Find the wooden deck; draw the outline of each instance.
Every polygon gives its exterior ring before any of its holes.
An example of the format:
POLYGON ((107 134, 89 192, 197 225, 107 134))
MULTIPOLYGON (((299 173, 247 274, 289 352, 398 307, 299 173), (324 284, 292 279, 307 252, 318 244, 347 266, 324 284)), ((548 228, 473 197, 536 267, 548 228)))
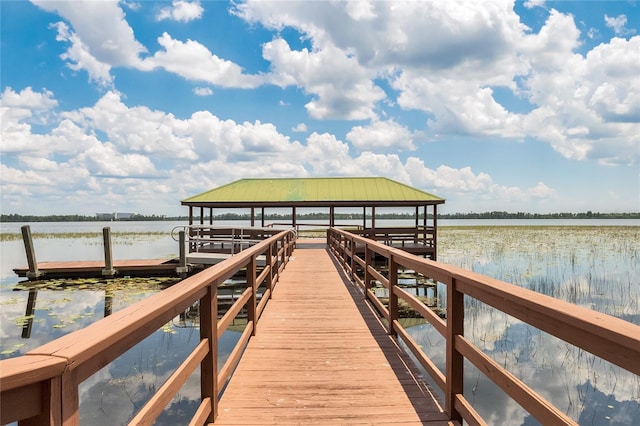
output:
MULTIPOLYGON (((101 272, 105 267, 105 262, 103 261, 60 261, 38 262, 38 270, 43 273, 43 277, 50 278, 85 277, 87 276, 96 277, 101 277, 101 272)), ((118 276, 123 276, 152 275, 156 274, 163 275, 176 273, 177 259, 143 259, 141 260, 115 260, 112 267, 118 271, 118 276)), ((13 269, 19 277, 26 277, 29 270, 27 266, 21 267, 13 269)))
POLYGON ((252 338, 220 401, 216 425, 263 424, 417 424, 440 425, 450 424, 445 413, 420 374, 394 340, 389 336, 361 293, 345 276, 326 250, 323 240, 301 240, 297 241, 295 250, 258 324, 256 336, 252 338))

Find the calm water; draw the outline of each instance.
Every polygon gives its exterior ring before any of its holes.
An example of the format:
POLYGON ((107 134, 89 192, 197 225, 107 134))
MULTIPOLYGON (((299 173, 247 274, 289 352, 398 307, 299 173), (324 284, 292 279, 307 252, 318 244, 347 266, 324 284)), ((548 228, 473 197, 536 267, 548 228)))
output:
MULTIPOLYGON (((450 221, 440 220, 439 260, 469 269, 640 324, 640 221, 603 221, 599 220, 561 221, 450 221)), ((486 306, 467 299, 465 334, 487 353, 581 424, 610 425, 640 424, 640 378, 572 347, 486 306)), ((132 280, 106 285, 91 281, 61 290, 41 289, 37 292, 33 319, 25 318, 28 291, 13 291, 18 280, 11 268, 26 265, 23 243, 19 240, 0 241, 0 358, 17 356, 50 340, 85 326, 103 317, 106 303, 115 311, 158 291, 166 284, 161 281, 143 282, 132 280), (31 325, 28 339, 22 336, 29 321, 31 325)), ((86 424, 105 425, 124 424, 164 381, 177 365, 198 342, 198 325, 176 318, 81 385, 81 421, 86 424)), ((62 260, 102 260, 102 226, 111 226, 113 234, 113 256, 117 259, 174 257, 178 252, 178 243, 170 237, 171 230, 182 222, 85 222, 81 223, 32 223, 32 232, 52 234, 35 240, 37 261, 62 260), (94 233, 77 238, 64 238, 64 233, 94 233)), ((472 367, 468 367, 465 379, 466 395, 490 424, 532 425, 537 423, 472 367)), ((195 410, 199 396, 199 378, 193 376, 159 420, 159 424, 179 424, 195 410)), ((444 341, 428 324, 410 327, 412 335, 444 372, 444 341)), ((221 338, 221 358, 225 359, 239 334, 231 331, 221 338)), ((1 224, 1 233, 19 233, 21 224, 1 224)), ((247 223, 225 222, 229 226, 241 226, 247 223)), ((385 221, 378 220, 376 225, 385 226, 385 221)), ((440 297, 447 292, 439 288, 440 297)))

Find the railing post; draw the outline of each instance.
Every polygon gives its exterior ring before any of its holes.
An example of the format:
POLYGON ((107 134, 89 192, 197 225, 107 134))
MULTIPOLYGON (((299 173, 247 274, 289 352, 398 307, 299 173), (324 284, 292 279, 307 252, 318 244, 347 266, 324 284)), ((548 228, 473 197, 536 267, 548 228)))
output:
POLYGON ((75 371, 66 371, 61 377, 61 389, 62 425, 67 426, 76 426, 80 424, 79 417, 79 397, 77 376, 75 371))
POLYGON ((371 274, 368 267, 372 265, 372 251, 366 243, 365 246, 365 260, 364 283, 364 292, 365 300, 368 296, 368 290, 372 287, 371 283, 372 279, 371 274))
POLYGON ((247 265, 246 272, 246 282, 247 288, 251 288, 251 295, 247 302, 247 319, 248 323, 252 322, 253 324, 251 335, 255 337, 257 325, 257 304, 256 271, 256 256, 252 255, 250 261, 247 265))
POLYGON ((271 297, 274 288, 273 283, 273 274, 272 259, 273 243, 271 243, 268 248, 265 255, 266 256, 265 263, 265 268, 269 268, 268 273, 266 280, 267 280, 266 287, 269 292, 271 297))
POLYGON ((394 321, 398 321, 398 298, 394 291, 394 289, 398 282, 398 265, 395 261, 392 254, 388 259, 389 264, 388 266, 389 274, 388 278, 389 286, 388 293, 389 307, 388 305, 389 314, 388 335, 396 335, 396 332, 394 328, 394 321))
POLYGON ((464 362, 463 356, 455 349, 455 339, 457 335, 464 336, 464 294, 458 291, 456 287, 457 280, 453 277, 447 287, 447 318, 446 341, 446 378, 445 401, 445 408, 449 415, 450 420, 456 420, 462 422, 462 416, 455 408, 456 395, 463 394, 464 362))
POLYGON ((110 227, 103 227, 103 238, 104 250, 105 266, 102 272, 102 276, 109 277, 113 277, 117 271, 113 267, 112 249, 110 227))
POLYGON ((218 283, 215 281, 208 286, 206 295, 200 299, 200 336, 201 340, 208 339, 209 352, 202 361, 200 370, 201 392, 201 400, 205 401, 208 397, 211 402, 211 411, 206 423, 213 423, 218 413, 218 396, 219 392, 218 385, 218 346, 217 323, 218 307, 217 303, 218 283))
POLYGON ((276 277, 276 282, 278 282, 280 277, 279 262, 279 241, 276 240, 273 248, 275 251, 273 254, 274 259, 275 263, 275 268, 274 273, 276 277))
POLYGON ((30 280, 34 280, 38 278, 44 274, 38 269, 33 242, 29 225, 25 225, 21 227, 25 248, 28 264, 29 270, 26 275, 30 280))
POLYGON ((356 263, 355 260, 356 252, 356 248, 353 237, 351 237, 349 241, 350 241, 350 264, 351 278, 355 283, 356 272, 355 267, 356 263))

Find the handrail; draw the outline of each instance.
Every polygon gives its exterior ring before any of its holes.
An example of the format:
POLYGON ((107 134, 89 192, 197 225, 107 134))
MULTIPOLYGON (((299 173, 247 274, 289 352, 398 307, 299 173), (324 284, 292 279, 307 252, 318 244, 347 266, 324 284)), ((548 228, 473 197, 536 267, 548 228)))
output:
MULTIPOLYGON (((177 235, 183 231, 187 237, 186 245, 188 246, 190 253, 209 252, 234 254, 260 242, 269 237, 281 232, 283 230, 255 227, 250 227, 234 226, 228 227, 200 224, 174 226, 171 232, 171 236, 175 241, 179 241, 177 235)), ((291 232, 296 230, 289 229, 291 232)))
POLYGON ((464 337, 464 295, 478 300, 640 376, 640 326, 492 278, 449 265, 421 258, 406 252, 342 230, 331 228, 328 232, 328 241, 331 251, 354 281, 363 288, 364 294, 388 321, 388 334, 398 335, 445 394, 445 408, 452 420, 465 421, 470 424, 486 424, 463 394, 464 358, 468 360, 543 424, 576 424, 573 420, 489 357, 480 349, 464 337), (409 335, 398 320, 398 299, 403 299, 418 311, 446 340, 446 373, 442 373, 409 335), (445 284, 447 288, 446 323, 413 296, 396 285, 400 266, 445 284), (389 308, 385 307, 370 289, 372 280, 377 280, 389 290, 389 308), (374 269, 373 260, 376 255, 387 259, 389 272, 387 278, 374 269), (359 252, 364 252, 364 258, 360 257, 359 252))
POLYGON ((79 384, 198 301, 200 308, 200 343, 151 399, 136 415, 130 424, 150 425, 197 367, 200 366, 201 384, 201 403, 191 424, 206 424, 215 420, 220 391, 234 368, 250 336, 254 335, 261 310, 257 309, 257 288, 264 283, 266 287, 262 299, 270 297, 274 286, 287 263, 295 244, 295 234, 290 230, 284 230, 228 259, 204 270, 159 293, 121 310, 84 328, 41 346, 20 357, 0 361, 0 419, 2 424, 29 419, 29 424, 75 425, 79 423, 79 384), (246 267, 247 287, 244 293, 229 310, 237 314, 246 303, 248 314, 248 324, 243 334, 226 363, 218 373, 217 356, 218 340, 233 318, 227 315, 218 321, 217 308, 217 286, 246 267), (257 277, 256 260, 258 256, 266 256, 266 264, 257 277))

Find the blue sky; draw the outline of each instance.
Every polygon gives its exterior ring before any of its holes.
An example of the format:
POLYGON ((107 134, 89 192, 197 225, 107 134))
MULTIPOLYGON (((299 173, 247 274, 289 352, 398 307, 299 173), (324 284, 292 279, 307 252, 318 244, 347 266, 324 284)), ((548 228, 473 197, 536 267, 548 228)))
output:
POLYGON ((386 176, 446 198, 443 212, 519 211, 538 212, 640 212, 640 7, 636 1, 489 2, 423 1, 246 1, 8 1, 1 2, 1 212, 7 214, 91 214, 108 211, 177 215, 186 213, 179 200, 244 177, 386 176))

